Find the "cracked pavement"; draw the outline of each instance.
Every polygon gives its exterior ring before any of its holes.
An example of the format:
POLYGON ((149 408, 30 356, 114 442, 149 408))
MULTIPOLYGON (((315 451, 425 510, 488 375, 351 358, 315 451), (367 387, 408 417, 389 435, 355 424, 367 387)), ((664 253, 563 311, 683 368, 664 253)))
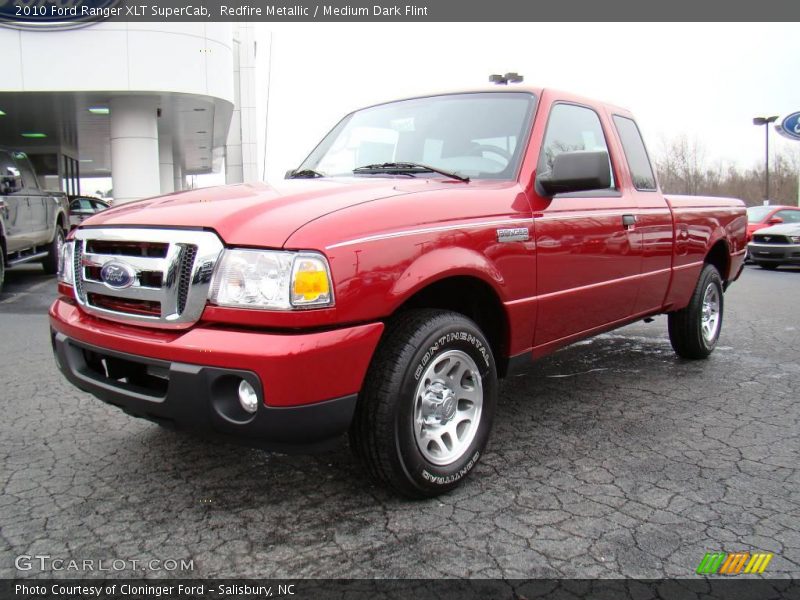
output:
POLYGON ((497 418, 487 453, 464 485, 444 498, 414 502, 402 500, 371 484, 345 447, 319 456, 288 456, 194 439, 130 417, 67 384, 57 371, 51 355, 45 309, 55 293, 55 282, 32 267, 8 272, 7 289, 0 297, 2 399, 0 499, 0 577, 88 576, 92 573, 16 571, 13 560, 20 554, 44 554, 69 559, 192 559, 195 571, 93 573, 99 576, 287 577, 507 577, 631 577, 636 578, 691 577, 706 551, 759 551, 776 553, 765 576, 800 577, 800 408, 799 269, 766 272, 750 266, 725 296, 726 311, 719 348, 708 361, 690 362, 677 359, 669 346, 664 316, 649 324, 640 323, 575 345, 539 362, 533 372, 502 383, 497 418))

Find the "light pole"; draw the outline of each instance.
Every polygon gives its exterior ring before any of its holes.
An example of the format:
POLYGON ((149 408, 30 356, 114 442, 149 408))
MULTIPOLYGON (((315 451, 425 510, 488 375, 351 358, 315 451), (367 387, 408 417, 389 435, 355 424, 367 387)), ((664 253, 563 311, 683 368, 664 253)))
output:
POLYGON ((777 120, 779 116, 775 115, 776 116, 764 117, 757 117, 753 118, 753 124, 757 126, 764 126, 766 138, 765 139, 765 200, 767 204, 770 198, 769 187, 769 125, 777 120))

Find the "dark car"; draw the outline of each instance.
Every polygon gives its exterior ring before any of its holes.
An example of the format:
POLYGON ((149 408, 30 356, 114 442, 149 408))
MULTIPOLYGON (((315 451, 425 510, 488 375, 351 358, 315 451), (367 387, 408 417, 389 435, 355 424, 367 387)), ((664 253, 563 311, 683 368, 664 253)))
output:
POLYGON ((761 229, 754 234, 752 242, 748 246, 748 250, 753 262, 763 268, 772 270, 781 265, 800 265, 800 223, 786 223, 761 229))
POLYGON ((110 207, 110 203, 95 197, 85 196, 69 196, 69 222, 70 230, 78 226, 87 218, 110 207))

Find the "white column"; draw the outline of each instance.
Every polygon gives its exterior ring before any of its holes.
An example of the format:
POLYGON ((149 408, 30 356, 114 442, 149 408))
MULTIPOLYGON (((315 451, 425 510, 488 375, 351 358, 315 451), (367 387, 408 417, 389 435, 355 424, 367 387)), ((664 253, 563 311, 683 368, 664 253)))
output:
POLYGON ((225 182, 230 184, 243 182, 241 120, 241 114, 240 101, 241 97, 240 86, 240 47, 241 43, 239 37, 240 33, 238 25, 234 25, 235 38, 233 42, 233 57, 234 69, 233 73, 234 93, 234 108, 226 142, 225 155, 225 182))
MULTIPOLYGON (((239 96, 241 143, 243 182, 254 182, 261 180, 258 160, 258 152, 257 133, 263 124, 259 127, 256 116, 256 60, 255 29, 253 23, 240 23, 239 65, 239 96)), ((271 39, 267 51, 272 52, 271 39)))
POLYGON ((167 194, 174 191, 174 174, 172 136, 170 134, 162 133, 159 136, 159 162, 160 184, 160 194, 167 194))
POLYGON ((226 145, 226 182, 231 183, 259 181, 258 146, 257 132, 259 127, 256 117, 256 51, 254 26, 249 23, 239 23, 234 26, 234 107, 226 145))
POLYGON ((185 183, 182 166, 179 162, 175 162, 173 166, 173 173, 174 191, 182 191, 185 187, 185 183))
POLYGON ((141 96, 114 97, 110 102, 111 116, 111 165, 115 205, 147 197, 158 195, 160 191, 158 135, 157 126, 157 100, 151 97, 141 96))

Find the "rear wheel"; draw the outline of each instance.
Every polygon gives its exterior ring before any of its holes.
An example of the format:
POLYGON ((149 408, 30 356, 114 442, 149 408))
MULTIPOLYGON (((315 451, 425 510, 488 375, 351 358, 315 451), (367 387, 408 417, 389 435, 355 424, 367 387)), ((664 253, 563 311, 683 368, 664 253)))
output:
POLYGON ((59 222, 56 226, 56 231, 53 239, 48 248, 48 254, 46 258, 41 261, 46 274, 56 274, 58 270, 59 257, 65 238, 65 234, 59 222))
POLYGON ((366 467, 371 477, 407 497, 422 498, 436 496, 455 488, 477 463, 485 448, 491 428, 497 397, 497 376, 495 362, 486 338, 474 322, 457 313, 439 310, 424 309, 406 312, 390 322, 368 372, 350 432, 351 447, 366 467))
POLYGON ((675 352, 681 357, 691 359, 699 359, 708 357, 716 346, 722 326, 723 310, 723 296, 722 281, 718 271, 713 265, 706 264, 701 272, 699 279, 688 306, 681 310, 668 314, 668 325, 670 341, 675 352))

